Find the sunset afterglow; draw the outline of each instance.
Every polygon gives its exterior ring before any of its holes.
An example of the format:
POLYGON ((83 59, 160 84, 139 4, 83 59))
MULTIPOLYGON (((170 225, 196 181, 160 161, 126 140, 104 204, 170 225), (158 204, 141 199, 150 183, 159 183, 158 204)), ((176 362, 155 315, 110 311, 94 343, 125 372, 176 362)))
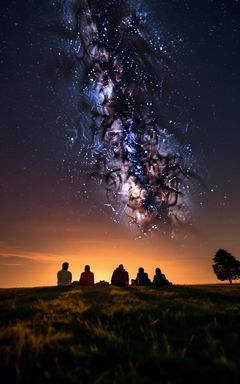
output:
POLYGON ((1 59, 1 130, 3 138, 0 155, 1 182, 0 247, 0 287, 27 287, 56 285, 56 274, 66 260, 74 280, 78 280, 85 265, 89 264, 95 275, 95 282, 102 280, 110 281, 113 270, 122 262, 131 278, 135 278, 139 267, 144 267, 152 280, 156 266, 175 284, 218 283, 212 269, 212 259, 219 248, 226 249, 238 258, 240 249, 239 226, 239 66, 237 60, 239 48, 237 1, 222 2, 220 7, 216 2, 192 2, 190 7, 175 1, 150 1, 130 2, 136 9, 121 6, 117 1, 108 1, 108 7, 97 1, 89 2, 89 9, 80 9, 83 2, 66 1, 16 2, 4 2, 1 27, 2 54, 1 59), (123 14, 116 17, 115 4, 123 14))

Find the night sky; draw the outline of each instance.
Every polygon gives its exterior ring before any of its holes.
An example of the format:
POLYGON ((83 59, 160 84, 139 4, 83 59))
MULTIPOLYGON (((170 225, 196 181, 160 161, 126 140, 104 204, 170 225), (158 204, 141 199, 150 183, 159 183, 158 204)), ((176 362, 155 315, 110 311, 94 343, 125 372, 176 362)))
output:
POLYGON ((144 238, 113 220, 111 210, 104 205, 102 188, 93 180, 87 183, 84 168, 79 160, 74 164, 76 149, 69 141, 69 133, 76 131, 80 120, 78 90, 73 68, 62 66, 65 56, 71 57, 71 49, 76 49, 73 44, 53 32, 53 25, 58 24, 68 25, 67 6, 65 1, 22 1, 2 0, 0 29, 1 43, 0 69, 1 87, 0 195, 1 199, 0 230, 0 287, 51 285, 56 284, 56 273, 64 261, 69 261, 73 276, 76 281, 85 264, 90 264, 97 280, 110 280, 112 271, 121 261, 130 273, 130 278, 135 278, 138 267, 143 266, 152 278, 155 268, 160 266, 170 280, 180 284, 217 282, 211 268, 212 258, 217 249, 225 248, 239 259, 240 242, 239 237, 239 149, 240 135, 238 127, 240 119, 239 96, 240 84, 239 63, 240 33, 239 29, 240 3, 233 0, 204 0, 196 2, 184 0, 155 0, 141 1, 141 9, 145 9, 148 28, 154 36, 158 36, 169 63, 172 92, 171 101, 165 111, 178 141, 185 145, 190 145, 194 170, 199 176, 200 183, 192 189, 193 210, 191 231, 187 230, 179 236, 168 236, 160 232, 144 238))

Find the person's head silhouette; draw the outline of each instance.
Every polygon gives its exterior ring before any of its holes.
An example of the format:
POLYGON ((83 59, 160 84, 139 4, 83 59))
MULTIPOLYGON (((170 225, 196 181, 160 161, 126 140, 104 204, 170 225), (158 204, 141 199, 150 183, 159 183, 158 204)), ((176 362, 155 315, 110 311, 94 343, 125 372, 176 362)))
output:
POLYGON ((87 265, 85 267, 85 272, 90 272, 90 267, 91 266, 87 265))
POLYGON ((161 271, 160 268, 156 268, 155 272, 156 274, 157 275, 161 275, 161 271))
POLYGON ((67 270, 69 266, 69 263, 68 262, 64 262, 62 265, 62 269, 67 270))
POLYGON ((144 268, 143 267, 139 267, 139 273, 144 273, 144 268))

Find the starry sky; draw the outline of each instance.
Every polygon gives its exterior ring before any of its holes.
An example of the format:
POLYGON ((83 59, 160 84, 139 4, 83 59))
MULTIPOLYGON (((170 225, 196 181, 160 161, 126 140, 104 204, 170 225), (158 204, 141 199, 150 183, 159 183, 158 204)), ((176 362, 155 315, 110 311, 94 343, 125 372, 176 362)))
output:
POLYGON ((217 283, 211 267, 213 254, 220 248, 226 249, 238 258, 240 249, 239 234, 239 146, 240 136, 238 127, 240 119, 239 99, 240 81, 239 66, 239 27, 240 3, 234 0, 204 0, 197 2, 186 0, 151 0, 140 2, 147 14, 148 26, 153 33, 157 33, 168 58, 173 75, 172 84, 174 91, 168 115, 176 123, 176 132, 186 144, 190 144, 197 170, 201 177, 201 186, 193 191, 193 229, 179 237, 169 237, 159 233, 146 238, 140 238, 123 226, 113 221, 110 213, 103 203, 99 187, 94 181, 86 185, 86 177, 79 163, 74 167, 73 149, 69 144, 67 132, 77 128, 78 89, 73 79, 71 68, 64 71, 61 66, 63 55, 71 49, 66 40, 52 33, 53 23, 67 23, 65 2, 61 1, 34 0, 12 1, 1 0, 0 33, 1 39, 0 72, 1 84, 0 197, 1 201, 0 226, 0 287, 56 285, 56 273, 64 261, 68 261, 75 281, 86 264, 90 264, 97 280, 103 279, 110 281, 112 270, 122 262, 130 274, 130 278, 135 278, 139 266, 144 266, 151 279, 156 267, 160 267, 170 280, 177 284, 217 283))

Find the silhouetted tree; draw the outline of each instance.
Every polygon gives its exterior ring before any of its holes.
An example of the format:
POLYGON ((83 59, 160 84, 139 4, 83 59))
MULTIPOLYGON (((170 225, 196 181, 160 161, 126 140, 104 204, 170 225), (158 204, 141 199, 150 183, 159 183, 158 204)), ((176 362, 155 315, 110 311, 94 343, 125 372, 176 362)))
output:
POLYGON ((232 284, 232 280, 239 279, 240 277, 240 261, 239 261, 230 253, 223 249, 219 249, 216 253, 213 259, 215 263, 215 264, 212 265, 214 272, 219 280, 223 281, 225 280, 229 280, 229 283, 232 284))

